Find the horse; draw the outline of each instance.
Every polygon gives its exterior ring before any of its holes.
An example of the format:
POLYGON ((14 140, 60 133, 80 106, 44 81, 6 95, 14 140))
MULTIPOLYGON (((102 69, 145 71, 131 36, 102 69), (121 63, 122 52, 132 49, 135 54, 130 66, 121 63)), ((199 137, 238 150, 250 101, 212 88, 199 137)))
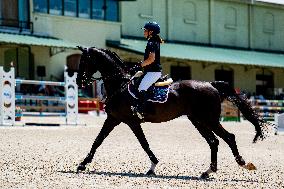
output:
POLYGON ((177 81, 169 85, 169 90, 167 102, 162 103, 156 103, 147 101, 145 107, 145 115, 143 121, 134 115, 131 109, 134 98, 128 93, 127 86, 133 79, 130 74, 131 69, 120 58, 117 54, 109 50, 94 47, 88 48, 78 47, 82 52, 79 67, 77 82, 80 88, 94 81, 93 74, 98 71, 101 73, 101 78, 104 82, 107 98, 105 102, 105 109, 107 117, 89 152, 82 162, 77 167, 78 172, 85 170, 88 163, 91 163, 97 149, 101 145, 103 141, 115 127, 121 123, 124 123, 128 125, 149 157, 151 165, 146 175, 155 175, 155 168, 159 161, 153 153, 143 132, 141 125, 142 122, 160 123, 172 120, 181 116, 185 115, 191 122, 207 142, 211 150, 211 162, 208 169, 201 174, 200 179, 208 179, 211 173, 217 173, 217 156, 219 141, 216 136, 217 135, 228 144, 233 154, 238 165, 246 169, 251 170, 256 169, 252 163, 247 163, 239 153, 235 139, 235 135, 227 131, 220 123, 221 103, 226 99, 236 105, 246 119, 254 125, 255 129, 255 135, 253 141, 263 140, 266 136, 268 124, 252 107, 250 103, 246 97, 238 95, 232 87, 227 82, 219 81, 208 82, 204 81, 188 80, 177 81))

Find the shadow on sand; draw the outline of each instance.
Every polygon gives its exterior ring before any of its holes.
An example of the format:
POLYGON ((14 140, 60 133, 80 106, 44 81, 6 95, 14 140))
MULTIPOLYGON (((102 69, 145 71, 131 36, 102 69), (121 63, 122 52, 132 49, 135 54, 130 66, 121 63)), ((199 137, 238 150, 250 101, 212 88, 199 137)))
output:
MULTIPOLYGON (((100 171, 102 172, 92 171, 87 171, 79 172, 79 173, 76 171, 71 170, 67 171, 57 171, 61 173, 74 174, 78 174, 95 175, 114 176, 130 177, 139 178, 149 178, 168 179, 187 180, 192 180, 199 181, 210 182, 216 180, 215 178, 201 179, 200 177, 190 176, 182 176, 176 175, 178 176, 166 175, 147 175, 142 173, 138 174, 139 173, 135 173, 127 172, 129 173, 113 172, 108 172, 100 171)), ((234 179, 222 179, 223 182, 228 182, 228 181, 232 182, 236 182, 255 183, 259 183, 259 181, 258 180, 254 180, 234 179)), ((267 183, 263 181, 262 181, 262 183, 267 183)))
POLYGON ((214 180, 214 178, 204 179, 199 178, 201 177, 189 176, 182 176, 176 175, 178 176, 164 175, 147 175, 142 173, 138 174, 139 173, 135 173, 127 172, 129 173, 113 172, 107 172, 87 171, 79 172, 79 173, 75 171, 69 170, 71 171, 57 171, 61 173, 76 174, 80 174, 97 175, 114 176, 132 177, 138 177, 142 178, 142 177, 146 178, 150 178, 167 179, 171 179, 188 180, 193 180, 206 181, 210 181, 214 180))

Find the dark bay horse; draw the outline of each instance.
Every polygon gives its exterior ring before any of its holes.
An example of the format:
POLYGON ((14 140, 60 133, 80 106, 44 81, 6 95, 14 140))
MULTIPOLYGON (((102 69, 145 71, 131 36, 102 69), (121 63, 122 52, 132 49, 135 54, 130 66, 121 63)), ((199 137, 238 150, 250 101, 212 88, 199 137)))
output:
MULTIPOLYGON (((145 106, 145 111, 150 110, 152 113, 146 113, 144 120, 146 122, 159 123, 168 121, 181 116, 185 114, 209 145, 211 150, 211 163, 208 170, 202 173, 201 178, 208 178, 209 174, 217 171, 217 155, 219 142, 216 135, 223 139, 229 145, 237 163, 242 167, 250 170, 255 168, 252 163, 246 163, 239 153, 235 139, 235 135, 225 130, 220 123, 221 102, 226 99, 234 103, 242 113, 244 117, 254 125, 256 133, 253 142, 264 138, 266 133, 265 128, 269 125, 255 112, 247 99, 238 95, 226 82, 217 81, 213 82, 206 82, 191 80, 184 80, 171 84, 168 99, 165 103, 157 103, 147 102, 145 106)), ((86 164, 91 162, 97 149, 113 129, 122 122, 128 125, 137 138, 142 147, 149 157, 151 161, 151 165, 150 169, 147 173, 147 175, 155 174, 154 170, 158 160, 150 148, 145 136, 141 127, 141 120, 132 112, 131 107, 133 104, 133 98, 126 89, 130 80, 128 67, 120 59, 116 54, 108 50, 95 48, 86 48, 78 47, 82 52, 79 68, 78 79, 78 85, 83 86, 94 79, 92 75, 99 70, 103 79, 107 95, 106 108, 107 117, 100 132, 94 142, 89 153, 85 158, 78 166, 77 171, 82 171, 86 169, 86 164)))

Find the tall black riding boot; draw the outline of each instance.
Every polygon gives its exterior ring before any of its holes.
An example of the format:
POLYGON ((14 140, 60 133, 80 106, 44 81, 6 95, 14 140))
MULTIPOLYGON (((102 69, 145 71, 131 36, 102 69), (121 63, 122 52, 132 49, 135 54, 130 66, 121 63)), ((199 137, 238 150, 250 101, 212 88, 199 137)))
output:
POLYGON ((145 104, 147 100, 147 91, 140 91, 139 93, 139 97, 138 102, 136 107, 137 113, 136 111, 137 116, 141 119, 144 119, 145 104))

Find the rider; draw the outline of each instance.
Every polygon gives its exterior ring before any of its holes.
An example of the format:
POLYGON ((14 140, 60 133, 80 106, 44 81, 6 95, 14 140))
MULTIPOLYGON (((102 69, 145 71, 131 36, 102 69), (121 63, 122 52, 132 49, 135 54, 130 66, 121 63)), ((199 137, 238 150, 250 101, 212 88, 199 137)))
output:
POLYGON ((140 83, 139 87, 138 88, 139 94, 138 98, 138 103, 136 106, 136 112, 139 118, 143 120, 144 114, 144 108, 145 106, 147 89, 160 78, 162 74, 161 72, 162 68, 160 62, 160 43, 163 43, 163 41, 159 35, 160 31, 160 27, 158 23, 156 22, 147 22, 142 29, 144 30, 144 37, 148 40, 144 55, 144 61, 141 61, 141 67, 143 68, 144 72, 144 76, 140 83))

